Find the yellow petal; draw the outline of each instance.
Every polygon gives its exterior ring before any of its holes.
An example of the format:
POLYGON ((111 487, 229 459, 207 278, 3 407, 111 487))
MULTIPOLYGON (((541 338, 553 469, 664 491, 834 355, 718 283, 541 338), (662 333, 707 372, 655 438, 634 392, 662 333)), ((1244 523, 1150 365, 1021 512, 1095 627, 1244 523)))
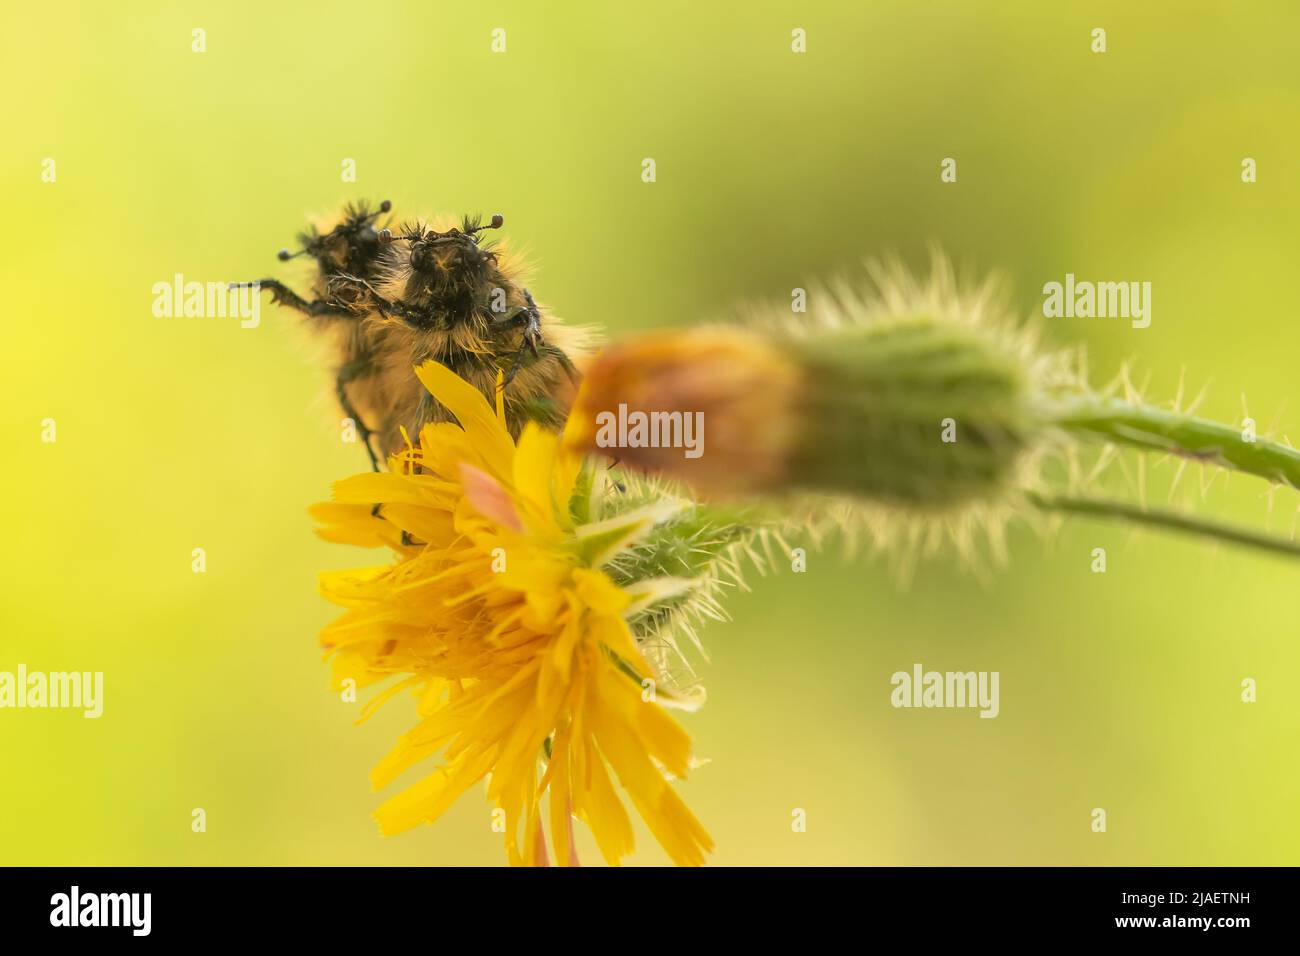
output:
POLYGON ((418 377, 433 396, 451 412, 487 462, 494 474, 503 477, 509 474, 514 445, 503 421, 499 420, 487 398, 472 385, 438 362, 430 360, 414 370, 418 377))
POLYGON ((453 486, 429 476, 419 475, 405 475, 388 472, 368 472, 340 480, 333 485, 334 502, 373 505, 377 503, 400 502, 419 505, 435 505, 442 501, 448 501, 448 492, 456 490, 453 486))
POLYGON ((575 771, 575 809, 590 828, 604 859, 610 866, 617 866, 622 858, 632 853, 636 844, 629 816, 611 781, 603 761, 592 745, 585 748, 586 755, 580 768, 575 771), (589 782, 584 789, 581 784, 584 780, 589 782))
POLYGON ((514 460, 513 480, 515 494, 523 506, 531 527, 556 528, 555 505, 552 495, 552 481, 558 448, 558 438, 534 423, 529 423, 522 433, 514 460))
POLYGON ((621 615, 630 604, 631 598, 603 572, 579 568, 572 571, 576 594, 583 604, 599 614, 616 616, 621 615))
POLYGON ((390 835, 405 831, 421 823, 434 821, 467 789, 490 772, 494 751, 488 750, 471 757, 468 753, 452 764, 442 768, 381 805, 374 813, 383 835, 390 835))
POLYGON ((618 688, 609 682, 622 679, 610 672, 597 682, 590 710, 592 729, 602 753, 606 756, 645 822, 660 844, 679 865, 701 865, 713 845, 711 838, 652 762, 645 749, 645 743, 629 724, 617 705, 618 688))

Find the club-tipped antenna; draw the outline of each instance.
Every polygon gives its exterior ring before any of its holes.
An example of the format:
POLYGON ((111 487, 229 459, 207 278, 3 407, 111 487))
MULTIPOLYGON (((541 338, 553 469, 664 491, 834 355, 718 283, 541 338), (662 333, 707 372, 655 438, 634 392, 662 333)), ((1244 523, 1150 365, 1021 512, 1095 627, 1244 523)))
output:
POLYGON ((390 200, 384 199, 374 211, 368 213, 363 217, 363 221, 368 222, 377 218, 381 215, 390 212, 392 208, 392 204, 390 200))
POLYGON ((487 224, 482 224, 465 229, 463 234, 471 235, 480 231, 490 229, 498 229, 502 227, 504 223, 504 217, 500 214, 494 214, 487 224))

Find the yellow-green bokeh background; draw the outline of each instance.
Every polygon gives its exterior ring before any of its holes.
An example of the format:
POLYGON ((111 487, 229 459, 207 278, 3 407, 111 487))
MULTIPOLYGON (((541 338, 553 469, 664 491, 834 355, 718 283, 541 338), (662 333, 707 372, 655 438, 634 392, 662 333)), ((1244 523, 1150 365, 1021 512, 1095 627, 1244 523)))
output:
MULTIPOLYGON (((314 636, 334 612, 315 594, 315 572, 372 559, 314 539, 305 507, 365 462, 359 447, 340 444, 318 361, 296 321, 267 307, 256 331, 222 320, 153 318, 151 285, 178 272, 198 281, 263 277, 306 216, 352 197, 392 198, 399 210, 499 211, 541 265, 536 289, 564 317, 621 331, 690 323, 894 250, 920 267, 932 240, 972 267, 1006 271, 1022 312, 1038 307, 1042 283, 1065 275, 1153 282, 1153 325, 1059 320, 1048 331, 1055 343, 1087 342, 1099 378, 1132 357, 1158 399, 1171 397, 1184 366, 1191 386, 1213 383, 1203 411, 1236 421, 1243 391, 1262 427, 1300 417, 1300 339, 1295 286, 1300 216, 1300 10, 1289 0, 1266 3, 441 3, 169 4, 162 11, 53 1, 7 8, 0 43, 3 84, 3 284, 0 668, 104 670, 107 710, 98 722, 68 712, 0 711, 0 864, 498 864, 504 857, 478 788, 435 826, 389 840, 376 835, 366 773, 413 716, 401 701, 361 728, 329 688, 314 636), (942 157, 958 158, 958 184, 938 182, 942 157), (508 53, 489 52, 491 28, 507 28, 508 53), (1109 52, 1091 54, 1089 31, 1107 28, 1109 52), (1244 156, 1258 159, 1259 183, 1239 181, 1244 156), (791 28, 807 29, 808 53, 790 53, 791 28), (207 549, 208 573, 190 573, 191 548, 207 549), (641 158, 657 159, 658 182, 640 182, 641 158), (207 809, 208 832, 190 832, 191 808, 207 809), (207 53, 191 53, 191 28, 207 29, 207 53), (39 442, 44 418, 57 419, 57 444, 39 442), (343 158, 357 160, 359 182, 340 182, 343 158), (56 158, 57 183, 41 183, 42 158, 56 158)), ((1015 530, 1010 564, 984 585, 942 560, 900 591, 882 564, 815 553, 806 574, 777 573, 728 603, 735 621, 709 629, 708 707, 686 721, 708 763, 682 789, 718 841, 717 864, 1276 864, 1300 862, 1299 564, 1078 520, 1048 542, 1015 530), (892 710, 888 675, 912 665, 1002 672, 1002 716, 892 710), (1108 548, 1109 573, 1089 573, 1091 548, 1108 548), (1090 832, 1091 807, 1109 811, 1109 832, 1090 832), (1239 702, 1242 678, 1258 680, 1259 702, 1239 702), (808 832, 791 832, 794 807, 807 809, 808 832)), ((1211 489, 1205 508, 1258 526, 1269 519, 1261 485, 1237 479, 1211 489)), ((1271 521, 1285 531, 1298 499, 1279 492, 1271 521)), ((667 861, 642 830, 635 863, 667 861)))

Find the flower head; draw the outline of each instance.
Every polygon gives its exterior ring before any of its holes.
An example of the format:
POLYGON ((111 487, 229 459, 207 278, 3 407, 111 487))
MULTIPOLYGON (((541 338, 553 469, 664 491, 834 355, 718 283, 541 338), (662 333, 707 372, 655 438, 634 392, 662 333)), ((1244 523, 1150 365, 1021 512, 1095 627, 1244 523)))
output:
POLYGON ((327 540, 370 546, 389 545, 398 555, 394 565, 322 575, 322 593, 348 610, 321 633, 322 644, 333 654, 336 683, 352 677, 360 686, 399 677, 371 706, 406 688, 418 692, 420 721, 371 774, 378 789, 415 765, 437 757, 434 771, 381 806, 376 815, 384 833, 396 833, 435 819, 472 785, 486 778, 488 798, 504 812, 506 851, 514 864, 547 863, 543 795, 555 856, 560 864, 576 864, 571 824, 574 816, 588 824, 605 859, 613 865, 633 850, 632 829, 616 781, 663 847, 678 864, 699 865, 713 844, 667 778, 685 778, 692 762, 689 737, 664 706, 690 702, 661 687, 628 622, 691 584, 668 577, 616 581, 609 570, 645 536, 686 504, 671 498, 623 511, 608 506, 597 474, 552 433, 530 424, 515 444, 507 429, 499 392, 495 409, 477 390, 441 365, 430 361, 415 372, 457 421, 425 426, 417 443, 390 459, 390 472, 358 475, 335 484, 334 501, 314 508, 327 540))

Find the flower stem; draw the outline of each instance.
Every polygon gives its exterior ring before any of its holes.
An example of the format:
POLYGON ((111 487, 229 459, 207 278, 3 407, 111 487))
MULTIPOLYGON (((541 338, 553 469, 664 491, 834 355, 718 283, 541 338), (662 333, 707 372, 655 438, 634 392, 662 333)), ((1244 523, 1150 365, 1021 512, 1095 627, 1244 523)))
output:
POLYGON ((1243 528, 1206 520, 1169 510, 1152 510, 1126 502, 1087 497, 1031 494, 1028 499, 1041 510, 1068 513, 1118 520, 1137 525, 1147 525, 1255 548, 1292 557, 1300 557, 1300 542, 1281 538, 1243 528))
POLYGON ((1236 427, 1148 405, 1092 395, 1086 395, 1057 401, 1046 407, 1048 421, 1072 433, 1136 448, 1166 452, 1250 474, 1300 489, 1300 451, 1283 444, 1253 437, 1248 440, 1243 430, 1236 427))

